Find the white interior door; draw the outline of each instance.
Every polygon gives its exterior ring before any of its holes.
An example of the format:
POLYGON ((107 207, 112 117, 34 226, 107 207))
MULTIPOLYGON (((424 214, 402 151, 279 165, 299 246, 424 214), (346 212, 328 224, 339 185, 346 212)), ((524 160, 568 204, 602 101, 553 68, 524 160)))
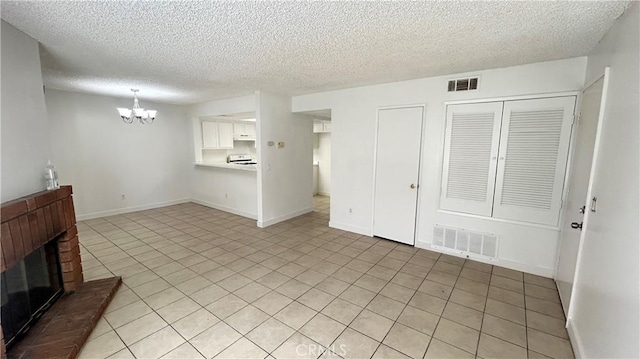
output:
POLYGON ((556 272, 556 279, 561 299, 565 312, 568 313, 568 308, 571 298, 579 247, 582 235, 582 228, 572 228, 572 223, 582 223, 585 209, 589 206, 588 189, 597 130, 604 99, 603 93, 604 89, 605 78, 604 76, 583 91, 582 102, 579 120, 577 124, 569 181, 567 200, 562 212, 561 231, 558 260, 556 272))
POLYGON ((378 111, 374 205, 374 216, 373 233, 377 236, 408 244, 414 245, 415 232, 422 133, 423 107, 405 107, 407 108, 384 109, 378 111))

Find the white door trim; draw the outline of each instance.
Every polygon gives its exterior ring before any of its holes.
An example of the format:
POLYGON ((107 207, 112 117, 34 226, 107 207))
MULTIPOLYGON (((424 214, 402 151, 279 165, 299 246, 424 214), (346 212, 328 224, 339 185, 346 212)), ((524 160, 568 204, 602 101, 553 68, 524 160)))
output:
MULTIPOLYGON (((595 174, 597 166, 599 152, 603 125, 605 120, 604 116, 607 104, 608 91, 610 75, 610 67, 606 67, 603 74, 594 81, 590 82, 588 86, 583 89, 582 92, 586 91, 589 87, 596 83, 600 78, 604 77, 602 94, 594 145, 593 154, 588 184, 586 201, 588 202, 593 195, 592 191, 595 174)), ((575 310, 575 299, 579 288, 575 287, 579 277, 581 263, 581 259, 583 251, 584 240, 588 226, 590 214, 588 203, 587 204, 583 220, 583 227, 581 232, 575 271, 574 275, 572 293, 566 316, 566 326, 568 326, 575 310)))
POLYGON ((414 236, 414 247, 417 242, 419 227, 418 222, 418 218, 420 218, 420 204, 421 186, 420 186, 422 174, 421 171, 423 158, 422 154, 424 149, 424 135, 426 128, 425 124, 426 110, 426 104, 409 104, 407 105, 381 106, 376 108, 375 134, 373 148, 374 153, 372 177, 373 179, 373 183, 371 197, 373 203, 371 215, 370 236, 374 236, 375 204, 376 177, 378 153, 377 154, 378 141, 379 119, 379 114, 380 110, 414 108, 422 108, 422 128, 420 136, 420 155, 418 173, 417 203, 414 236))

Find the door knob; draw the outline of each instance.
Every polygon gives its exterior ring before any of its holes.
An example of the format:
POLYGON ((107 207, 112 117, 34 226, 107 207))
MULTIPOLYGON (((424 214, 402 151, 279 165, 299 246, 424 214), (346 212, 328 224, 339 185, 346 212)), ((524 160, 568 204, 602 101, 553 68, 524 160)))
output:
POLYGON ((412 183, 410 186, 411 189, 415 189, 416 187, 416 185, 412 183))
POLYGON ((583 222, 577 223, 579 222, 572 222, 571 225, 572 228, 575 229, 579 229, 581 230, 583 226, 583 222))

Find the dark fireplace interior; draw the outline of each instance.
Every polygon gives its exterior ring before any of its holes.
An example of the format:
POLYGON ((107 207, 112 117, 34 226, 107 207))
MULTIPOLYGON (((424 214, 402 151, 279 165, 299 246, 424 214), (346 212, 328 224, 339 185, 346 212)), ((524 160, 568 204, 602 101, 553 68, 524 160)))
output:
POLYGON ((1 307, 2 327, 5 343, 8 349, 15 344, 43 314, 63 293, 62 277, 59 267, 58 245, 56 240, 52 240, 34 251, 16 264, 2 273, 1 282, 1 307))

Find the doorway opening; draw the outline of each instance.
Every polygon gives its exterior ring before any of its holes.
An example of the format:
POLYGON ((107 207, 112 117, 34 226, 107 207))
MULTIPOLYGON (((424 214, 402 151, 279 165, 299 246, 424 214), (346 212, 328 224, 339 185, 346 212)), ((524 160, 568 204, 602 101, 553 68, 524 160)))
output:
POLYGON ((316 114, 313 120, 313 192, 312 190, 314 212, 327 216, 328 221, 330 206, 331 178, 331 132, 332 126, 330 113, 323 112, 322 115, 316 114))

